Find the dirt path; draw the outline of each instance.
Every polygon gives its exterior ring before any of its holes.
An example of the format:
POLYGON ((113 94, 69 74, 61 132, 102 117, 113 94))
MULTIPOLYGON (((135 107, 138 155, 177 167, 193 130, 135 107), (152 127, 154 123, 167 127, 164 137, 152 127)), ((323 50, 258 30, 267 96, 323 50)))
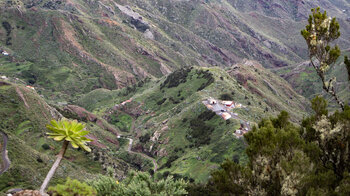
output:
POLYGON ((127 150, 129 153, 141 155, 143 157, 152 161, 154 166, 154 169, 153 169, 155 173, 157 171, 158 167, 156 160, 154 158, 150 157, 147 155, 142 153, 136 152, 135 152, 131 150, 133 142, 133 139, 129 138, 125 138, 129 140, 129 144, 127 150))
MULTIPOLYGON (((158 166, 157 161, 153 158, 143 153, 139 152, 135 152, 130 149, 132 149, 132 145, 134 141, 134 139, 130 138, 132 136, 124 136, 120 134, 119 133, 119 137, 125 138, 125 139, 129 140, 129 143, 127 147, 127 152, 131 153, 132 154, 137 154, 142 156, 142 157, 152 161, 154 168, 153 166, 153 171, 156 172, 158 168, 158 166)), ((133 115, 128 113, 124 111, 120 111, 119 109, 119 111, 128 115, 131 116, 132 120, 132 122, 130 130, 132 132, 136 131, 135 130, 135 123, 136 119, 133 115)))
POLYGON ((8 170, 10 166, 10 161, 8 157, 7 145, 8 137, 6 134, 0 131, 1 135, 2 133, 3 139, 3 145, 1 147, 2 154, 3 166, 4 166, 2 170, 0 170, 0 175, 8 170))
MULTIPOLYGON (((129 143, 127 147, 127 152, 134 154, 136 154, 140 155, 145 158, 151 160, 154 166, 154 172, 156 172, 158 168, 158 166, 156 160, 154 158, 150 157, 147 155, 143 153, 137 152, 132 151, 132 149, 133 139, 122 135, 118 135, 121 137, 125 137, 124 138, 129 140, 129 143)), ((131 128, 131 131, 134 131, 135 127, 135 118, 133 117, 132 116, 133 120, 131 128)))

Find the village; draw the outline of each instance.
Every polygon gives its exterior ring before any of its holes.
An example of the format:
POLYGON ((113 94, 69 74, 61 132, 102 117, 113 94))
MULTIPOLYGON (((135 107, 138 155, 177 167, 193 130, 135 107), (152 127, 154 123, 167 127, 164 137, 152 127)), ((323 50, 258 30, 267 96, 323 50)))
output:
POLYGON ((211 98, 208 98, 202 102, 207 108, 208 109, 214 112, 225 120, 228 120, 232 118, 240 121, 240 128, 236 130, 234 134, 237 138, 241 138, 245 134, 251 129, 250 124, 250 122, 242 120, 238 115, 238 114, 231 111, 234 109, 242 108, 246 108, 247 107, 242 105, 242 104, 231 101, 224 100, 224 101, 211 98))

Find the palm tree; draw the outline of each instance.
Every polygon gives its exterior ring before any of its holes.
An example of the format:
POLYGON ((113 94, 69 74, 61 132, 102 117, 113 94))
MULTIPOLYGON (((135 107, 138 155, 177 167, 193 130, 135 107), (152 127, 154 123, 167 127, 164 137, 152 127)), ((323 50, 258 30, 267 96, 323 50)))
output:
POLYGON ((85 137, 90 131, 83 130, 85 126, 81 123, 79 123, 75 120, 62 119, 61 121, 52 120, 49 125, 45 126, 52 132, 48 133, 48 138, 52 138, 56 141, 64 141, 61 149, 58 155, 56 160, 47 175, 40 189, 40 193, 45 196, 44 192, 49 182, 53 176, 61 161, 70 142, 73 148, 78 148, 80 147, 89 152, 92 150, 87 146, 86 147, 86 142, 90 142, 91 140, 85 137))

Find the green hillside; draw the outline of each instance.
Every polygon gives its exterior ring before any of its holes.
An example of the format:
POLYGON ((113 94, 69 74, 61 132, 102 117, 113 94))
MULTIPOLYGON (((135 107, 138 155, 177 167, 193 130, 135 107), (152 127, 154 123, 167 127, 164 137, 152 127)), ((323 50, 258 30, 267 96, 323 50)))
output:
MULTIPOLYGON (((89 137, 96 140, 90 144, 94 152, 87 154, 80 150, 74 150, 70 147, 67 151, 61 167, 57 171, 51 184, 55 184, 61 182, 68 176, 80 179, 90 178, 99 173, 104 173, 107 167, 114 168, 114 173, 115 177, 122 179, 137 160, 140 162, 147 161, 140 157, 136 157, 128 163, 118 158, 108 154, 108 152, 115 151, 119 149, 123 149, 125 144, 117 142, 117 130, 101 119, 81 108, 70 106, 59 112, 53 107, 47 104, 36 92, 36 91, 22 85, 0 80, 0 104, 1 130, 8 135, 9 139, 7 148, 10 161, 10 169, 0 176, 0 191, 4 191, 10 188, 18 187, 31 189, 36 188, 41 184, 43 179, 51 166, 56 156, 62 145, 44 136, 47 131, 45 127, 51 119, 57 119, 63 114, 68 118, 75 118, 86 123, 87 128, 90 132, 89 137), (86 111, 86 115, 78 111, 86 111)), ((150 167, 144 164, 145 170, 150 167)))
MULTIPOLYGON (((268 68, 284 67, 306 60, 306 47, 298 32, 304 25, 308 10, 318 4, 314 3, 301 4, 293 1, 284 1, 258 2, 259 9, 252 11, 253 2, 249 1, 161 1, 157 0, 137 1, 83 1, 79 0, 69 1, 39 1, 31 0, 7 1, 1 0, 0 5, 0 49, 8 52, 9 56, 0 58, 0 74, 20 78, 35 87, 47 98, 59 100, 66 100, 74 98, 98 88, 115 89, 125 87, 147 78, 159 78, 180 67, 193 66, 212 66, 229 67, 245 58, 256 60, 268 68), (287 5, 285 10, 276 9, 287 5), (269 10, 278 10, 273 15, 269 10)), ((321 1, 320 5, 330 10, 333 15, 339 17, 343 30, 340 44, 344 49, 349 44, 348 35, 350 27, 346 21, 347 13, 340 10, 338 0, 327 3, 321 1)), ((350 6, 344 2, 345 9, 350 6)))
POLYGON ((77 103, 83 107, 87 107, 93 112, 102 116, 112 124, 116 122, 120 124, 129 124, 132 118, 131 129, 125 129, 121 134, 136 138, 133 150, 147 154, 157 160, 160 173, 173 173, 203 182, 206 181, 211 169, 207 168, 214 168, 225 159, 239 159, 244 165, 245 161, 244 149, 245 149, 244 141, 235 137, 234 133, 240 126, 240 120, 231 119, 226 121, 206 108, 202 102, 211 97, 219 100, 223 97, 229 97, 236 102, 246 104, 247 108, 234 110, 239 114, 239 118, 244 121, 248 121, 253 124, 266 117, 276 114, 281 110, 285 110, 291 113, 292 119, 296 122, 305 115, 308 108, 305 104, 306 100, 292 90, 288 83, 281 81, 279 77, 268 71, 256 62, 248 61, 243 64, 237 64, 226 71, 219 68, 202 68, 196 67, 178 70, 163 79, 136 85, 127 89, 111 91, 101 89, 90 92, 79 99, 77 103), (128 104, 120 104, 127 100, 132 100, 128 104), (239 69, 238 75, 234 72, 239 69))
MULTIPOLYGON (((134 170, 149 173, 154 181, 160 182, 170 175, 177 179, 182 178, 192 183, 188 188, 209 182, 211 175, 226 159, 244 166, 250 162, 246 152, 248 143, 243 135, 264 119, 276 116, 283 110, 289 113, 291 123, 287 123, 296 133, 302 121, 312 114, 310 100, 320 93, 330 100, 322 91, 320 83, 312 67, 306 62, 308 58, 307 46, 299 31, 305 27, 310 9, 317 6, 327 10, 330 16, 336 17, 340 24, 341 36, 337 41, 342 51, 348 55, 350 28, 350 4, 344 0, 297 1, 293 0, 190 0, 54 0, 0 0, 0 131, 8 135, 7 147, 4 151, 4 136, 0 138, 0 152, 8 152, 10 167, 0 177, 0 195, 13 188, 38 189, 61 147, 61 143, 48 139, 46 125, 53 119, 75 119, 85 124, 89 133, 91 153, 69 147, 50 185, 63 184, 67 176, 82 181, 109 178, 114 186, 125 179, 131 179, 126 175, 134 170)), ((342 56, 326 77, 337 76, 337 89, 342 100, 348 104, 350 100, 349 87, 342 56)), ((0 173, 4 167, 7 160, 0 156, 0 173)), ((330 101, 331 114, 337 106, 330 101)), ((310 120, 307 128, 312 131, 313 125, 310 120)), ((312 144, 304 149, 312 152, 312 144)), ((281 121, 288 115, 282 112, 281 121)))
POLYGON ((97 173, 103 173, 109 167, 113 168, 115 177, 122 179, 130 169, 149 171, 156 166, 152 161, 156 161, 157 168, 156 175, 160 177, 170 173, 200 182, 205 182, 211 170, 215 168, 226 158, 239 160, 243 165, 246 161, 244 140, 235 138, 234 131, 240 127, 240 121, 248 121, 254 124, 262 118, 277 114, 281 109, 290 112, 294 121, 300 120, 306 113, 307 108, 303 105, 305 99, 294 92, 289 85, 255 62, 248 61, 243 64, 238 64, 226 70, 217 67, 207 68, 194 67, 181 69, 169 75, 158 80, 149 79, 132 86, 118 90, 97 89, 83 96, 75 102, 80 106, 57 103, 50 106, 38 95, 36 91, 20 84, 15 84, 9 81, 20 83, 12 78, 2 81, 1 90, 1 110, 2 128, 9 136, 9 144, 8 148, 11 165, 9 170, 0 177, 3 182, 1 189, 5 190, 15 187, 37 188, 61 146, 45 137, 45 126, 51 118, 57 118, 61 115, 86 122, 87 128, 92 133, 89 137, 96 140, 89 145, 94 149, 92 153, 86 154, 81 151, 69 149, 52 183, 57 183, 67 176, 88 178, 97 173), (202 102, 210 97, 217 99, 229 98, 248 107, 236 110, 240 120, 231 119, 226 121, 206 108, 202 102), (132 149, 133 153, 127 151, 128 140, 122 138, 118 139, 117 135, 133 139, 132 149), (234 75, 238 68, 243 75, 234 75), (33 176, 36 181, 30 181, 33 176), (264 92, 264 97, 260 92, 264 92))

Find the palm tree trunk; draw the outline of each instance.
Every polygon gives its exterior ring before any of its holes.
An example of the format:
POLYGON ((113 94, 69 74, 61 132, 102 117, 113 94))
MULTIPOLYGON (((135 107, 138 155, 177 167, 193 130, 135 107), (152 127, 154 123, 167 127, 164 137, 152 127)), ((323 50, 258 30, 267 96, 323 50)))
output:
POLYGON ((44 192, 49 182, 53 176, 61 161, 64 155, 66 150, 69 143, 70 142, 65 140, 59 153, 57 158, 47 175, 40 189, 40 194, 42 195, 46 195, 45 192, 44 192))

